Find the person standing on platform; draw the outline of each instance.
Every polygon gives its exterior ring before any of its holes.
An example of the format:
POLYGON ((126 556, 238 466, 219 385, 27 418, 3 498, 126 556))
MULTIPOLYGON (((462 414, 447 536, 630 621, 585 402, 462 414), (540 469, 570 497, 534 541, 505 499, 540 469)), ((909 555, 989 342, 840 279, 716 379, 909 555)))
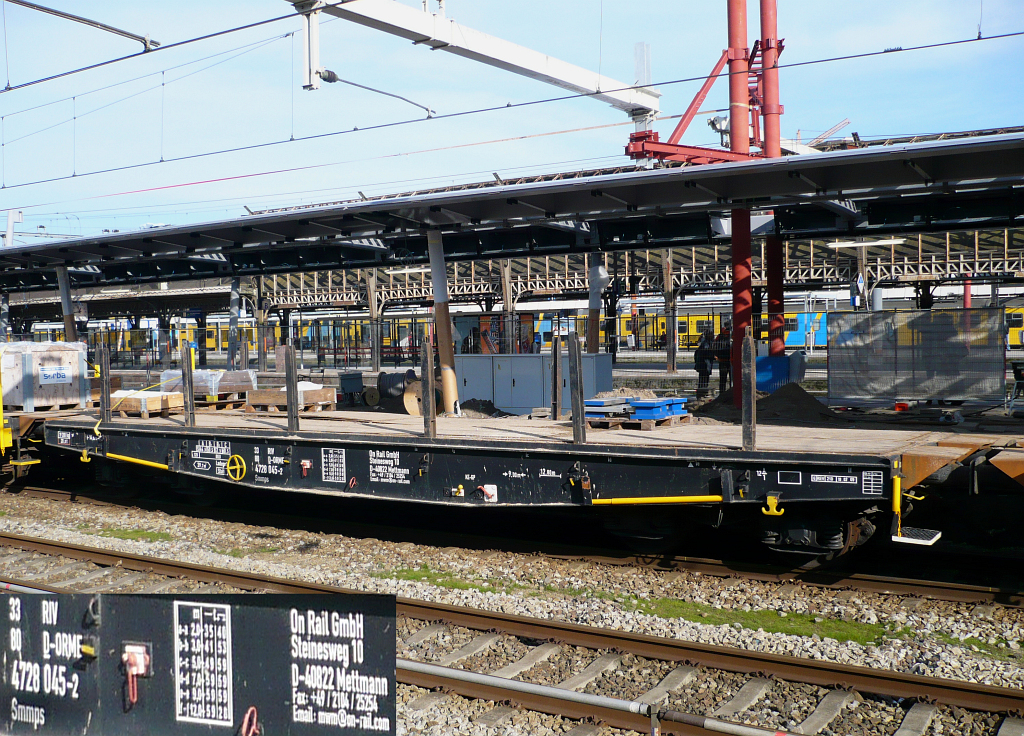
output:
POLYGON ((732 327, 723 321, 721 325, 720 334, 714 339, 714 357, 718 361, 719 371, 719 394, 721 395, 732 388, 731 363, 731 352, 732 348, 730 330, 732 327))
POLYGON ((698 376, 696 398, 699 400, 707 397, 710 377, 715 357, 713 331, 709 329, 702 333, 699 343, 694 354, 694 368, 698 376))

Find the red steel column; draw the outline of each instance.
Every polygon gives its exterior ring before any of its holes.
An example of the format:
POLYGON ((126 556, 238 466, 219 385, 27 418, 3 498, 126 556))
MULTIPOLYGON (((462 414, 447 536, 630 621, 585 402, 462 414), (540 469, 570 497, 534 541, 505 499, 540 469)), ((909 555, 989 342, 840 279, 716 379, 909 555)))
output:
MULTIPOLYGON (((740 376, 741 370, 741 347, 746 328, 751 325, 751 311, 752 307, 750 213, 748 209, 732 209, 732 259, 733 279, 732 370, 734 390, 733 397, 735 406, 741 406, 740 376)), ((744 153, 749 153, 749 107, 746 5, 747 0, 728 0, 729 78, 730 104, 730 151, 744 153)))
MULTIPOLYGON (((779 88, 777 63, 778 55, 777 0, 760 0, 761 45, 762 51, 762 81, 763 97, 762 112, 764 123, 764 153, 767 158, 781 157, 779 88)), ((784 283, 783 242, 776 236, 768 236, 765 245, 767 291, 768 299, 770 355, 777 356, 785 354, 784 321, 784 283)))
POLYGON ((963 309, 972 309, 972 278, 968 278, 964 280, 963 291, 963 309))
POLYGON ((763 100, 761 111, 764 122, 764 153, 767 158, 781 157, 780 136, 780 117, 782 109, 779 103, 779 85, 777 63, 778 55, 777 0, 760 0, 763 100))

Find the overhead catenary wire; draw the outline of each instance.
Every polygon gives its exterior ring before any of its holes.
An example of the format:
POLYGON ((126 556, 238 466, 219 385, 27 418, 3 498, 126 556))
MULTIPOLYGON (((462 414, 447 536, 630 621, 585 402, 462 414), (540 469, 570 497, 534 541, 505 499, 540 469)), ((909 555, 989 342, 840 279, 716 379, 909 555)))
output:
POLYGON ((5 89, 11 89, 10 79, 9 56, 8 41, 6 21, 6 0, 0 0, 0 13, 2 15, 4 38, 5 62, 6 84, 5 89))
POLYGON ((4 89, 0 91, 0 95, 63 78, 87 71, 97 69, 141 56, 150 57, 157 53, 257 27, 295 17, 293 13, 259 21, 227 29, 169 44, 147 51, 130 54, 81 67, 16 85, 9 85, 4 89))
POLYGON ((409 104, 422 109, 426 111, 428 117, 432 117, 436 112, 429 107, 421 104, 400 95, 364 85, 338 77, 334 80, 339 82, 365 90, 378 94, 391 97, 405 102, 409 104))
MULTIPOLYGON (((1 94, 41 84, 139 57, 144 56, 151 56, 156 53, 231 34, 297 17, 295 13, 291 13, 222 30, 149 49, 149 50, 126 55, 88 65, 12 86, 8 82, 8 86, 0 92, 1 94)), ((322 10, 344 4, 352 0, 341 0, 337 2, 325 4, 317 9, 322 10)), ((332 19, 324 22, 325 24, 337 19, 332 19)))
MULTIPOLYGON (((233 147, 193 154, 167 159, 165 163, 178 162, 272 147, 286 143, 319 140, 348 134, 393 128, 419 123, 452 119, 498 111, 523 108, 596 96, 596 92, 572 93, 558 96, 439 114, 425 118, 416 118, 393 121, 349 129, 315 134, 299 137, 233 147)), ((1006 39, 1024 36, 1023 30, 976 39, 972 38, 893 48, 877 51, 864 52, 776 65, 780 69, 791 69, 820 64, 868 58, 898 53, 957 46, 965 44, 1006 39)), ((704 81, 708 77, 688 77, 647 84, 631 85, 611 90, 604 90, 601 94, 626 91, 654 86, 666 86, 704 81)), ((78 175, 79 177, 113 173, 156 165, 160 161, 151 161, 96 170, 78 175)), ((61 176, 8 185, 4 181, 2 189, 19 188, 65 180, 71 177, 61 176)), ((147 53, 151 54, 188 43, 225 34, 239 29, 230 29, 184 42, 166 45, 147 53)), ((238 27, 240 29, 262 25, 283 18, 278 18, 238 27)), ((263 172, 257 175, 291 172, 295 169, 282 169, 274 172, 263 172)), ((724 70, 715 78, 728 77, 735 72, 724 70)), ((221 181, 226 178, 216 178, 197 183, 221 181)), ((234 178, 246 178, 257 174, 239 176, 234 178)), ((124 194, 135 193, 148 190, 135 190, 124 194)))
MULTIPOLYGON (((631 120, 615 123, 530 134, 423 149, 334 162, 321 163, 221 177, 210 179, 159 186, 121 192, 93 195, 89 197, 30 205, 22 205, 11 209, 28 209, 71 201, 80 201, 171 189, 252 178, 283 173, 292 173, 348 164, 431 153, 545 137, 632 125, 631 120)), ((111 171, 118 171, 153 163, 124 166, 111 171)), ((668 120, 680 118, 681 115, 659 117, 657 120, 668 120)), ((175 159, 167 159, 171 162, 192 158, 192 155, 175 159)), ((713 110, 700 113, 723 112, 723 110, 713 110)), ((264 146, 269 144, 256 144, 252 147, 264 146)))
MULTIPOLYGON (((108 219, 120 217, 136 217, 135 210, 165 214, 175 214, 228 209, 222 203, 237 202, 253 202, 259 200, 331 192, 355 192, 372 187, 392 187, 398 185, 436 181, 453 181, 457 178, 490 174, 492 167, 475 171, 442 173, 430 176, 355 183, 349 185, 277 192, 255 195, 242 195, 230 197, 172 202, 161 205, 148 205, 126 206, 80 210, 74 216, 80 219, 108 219), (202 204, 222 204, 216 207, 188 207, 202 204)), ((618 154, 578 159, 535 163, 512 170, 509 179, 516 179, 528 175, 515 173, 536 169, 550 170, 552 166, 591 164, 619 159, 618 154)), ((63 211, 25 214, 27 219, 42 219, 68 216, 63 211)), ((338 162, 340 166, 346 163, 361 163, 360 159, 349 162, 338 162)), ((81 201, 80 198, 61 202, 81 201)))
MULTIPOLYGON (((171 80, 171 84, 181 81, 260 49, 286 37, 284 34, 253 44, 249 44, 233 56, 221 59, 209 65, 182 75, 171 80)), ((78 117, 84 117, 103 110, 155 90, 163 88, 165 82, 161 80, 160 84, 147 87, 92 109, 78 117)), ((7 141, 6 144, 12 144, 69 123, 73 119, 64 119, 7 141)), ((139 79, 159 74, 163 76, 164 72, 155 72, 139 79)), ((163 124, 163 108, 161 108, 161 127, 163 124)), ((74 103, 78 96, 74 96, 69 98, 74 103)), ((118 85, 110 85, 105 89, 108 89, 118 85)), ((13 113, 3 117, 9 117, 17 113, 13 113)))
MULTIPOLYGON (((128 79, 110 83, 84 92, 77 92, 75 96, 84 97, 155 76, 199 63, 222 56, 284 38, 290 34, 278 34, 238 46, 232 47, 206 56, 172 65, 159 70, 133 77, 128 79)), ((11 112, 5 113, 5 117, 11 117, 61 103, 70 100, 71 95, 64 97, 33 105, 11 112)))

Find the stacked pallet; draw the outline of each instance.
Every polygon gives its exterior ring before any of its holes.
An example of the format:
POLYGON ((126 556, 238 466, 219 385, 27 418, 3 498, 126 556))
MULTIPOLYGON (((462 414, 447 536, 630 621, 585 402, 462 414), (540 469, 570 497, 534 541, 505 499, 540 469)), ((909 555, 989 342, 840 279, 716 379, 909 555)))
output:
MULTIPOLYGON (((301 380, 298 384, 298 399, 299 411, 305 412, 334 411, 337 406, 337 389, 301 380)), ((287 407, 287 396, 286 387, 274 390, 249 391, 245 411, 249 413, 258 411, 279 412, 285 411, 287 407)))
POLYGON ((652 430, 656 427, 672 426, 689 421, 685 398, 643 399, 627 397, 616 397, 607 399, 593 399, 585 401, 585 415, 590 427, 597 429, 629 429, 647 431, 652 430))
POLYGON ((184 406, 183 394, 179 392, 172 392, 145 390, 141 391, 133 390, 119 390, 111 393, 112 411, 122 417, 137 416, 146 419, 155 416, 166 417, 170 415, 183 412, 184 406))

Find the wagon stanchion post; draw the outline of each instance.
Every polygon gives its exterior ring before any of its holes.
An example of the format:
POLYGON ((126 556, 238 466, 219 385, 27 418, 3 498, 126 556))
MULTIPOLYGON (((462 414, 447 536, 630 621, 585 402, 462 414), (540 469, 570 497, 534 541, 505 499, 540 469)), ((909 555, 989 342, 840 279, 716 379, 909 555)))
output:
POLYGON ((429 439, 436 439, 436 417, 435 394, 434 365, 432 345, 429 340, 424 340, 421 344, 421 408, 424 421, 424 428, 425 436, 429 439))
POLYGON ((297 432, 299 428, 299 403, 298 380, 294 345, 288 345, 286 350, 285 361, 286 396, 287 426, 289 432, 297 432))
POLYGON ((267 346, 268 332, 266 324, 257 326, 256 330, 257 350, 257 371, 263 373, 267 372, 267 346))
POLYGON ((552 338, 552 375, 551 398, 551 419, 557 421, 561 419, 562 394, 562 389, 563 383, 561 357, 561 340, 559 335, 555 334, 552 338))
POLYGON ((756 451, 756 345, 752 334, 751 327, 747 326, 742 342, 741 351, 742 432, 743 451, 756 451))
POLYGON ((582 361, 582 350, 578 336, 574 331, 568 334, 569 348, 569 372, 572 412, 573 440, 575 444, 586 444, 586 420, 584 414, 584 395, 582 361))
POLYGON ((182 349, 182 385, 185 419, 185 427, 195 427, 195 402, 193 382, 192 361, 192 354, 193 350, 190 344, 186 341, 182 349))
POLYGON ((250 357, 249 354, 249 344, 247 335, 243 333, 241 337, 240 348, 240 353, 241 357, 239 362, 241 370, 248 370, 250 357))
POLYGON ((100 344, 99 354, 100 380, 101 384, 100 395, 101 422, 107 423, 111 422, 111 385, 109 345, 105 339, 100 344))

